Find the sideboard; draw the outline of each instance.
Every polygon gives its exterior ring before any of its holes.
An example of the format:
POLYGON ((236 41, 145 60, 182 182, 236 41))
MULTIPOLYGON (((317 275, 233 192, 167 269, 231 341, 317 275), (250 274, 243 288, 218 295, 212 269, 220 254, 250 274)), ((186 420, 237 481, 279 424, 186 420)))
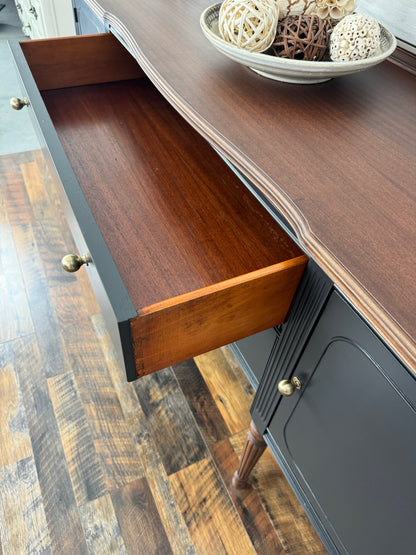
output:
POLYGON ((373 554, 414 553, 416 505, 416 413, 416 290, 414 276, 416 253, 415 72, 408 58, 397 56, 370 70, 314 86, 292 85, 265 79, 219 55, 207 42, 199 29, 199 16, 208 4, 203 0, 114 2, 85 0, 88 17, 100 34, 11 45, 25 87, 24 98, 35 119, 61 187, 67 217, 80 251, 64 262, 70 271, 85 265, 124 361, 129 380, 229 342, 257 392, 251 409, 253 422, 242 461, 234 480, 235 487, 245 487, 251 468, 268 444, 330 553, 373 554))

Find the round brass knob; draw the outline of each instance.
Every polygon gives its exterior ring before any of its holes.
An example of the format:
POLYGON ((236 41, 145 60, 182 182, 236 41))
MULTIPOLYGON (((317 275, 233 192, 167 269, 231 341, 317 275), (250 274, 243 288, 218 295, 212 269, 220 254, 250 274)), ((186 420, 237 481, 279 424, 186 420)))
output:
POLYGON ((62 258, 61 264, 64 270, 71 273, 78 271, 83 264, 88 265, 92 261, 89 255, 80 256, 73 254, 68 254, 62 258))
POLYGON ((302 385, 300 381, 297 377, 294 377, 290 380, 281 380, 278 384, 278 390, 281 395, 286 396, 290 396, 297 390, 301 389, 301 385, 302 385))
POLYGON ((10 104, 13 109, 17 110, 21 110, 24 106, 28 106, 30 103, 28 99, 21 99, 17 97, 13 97, 10 101, 10 104))

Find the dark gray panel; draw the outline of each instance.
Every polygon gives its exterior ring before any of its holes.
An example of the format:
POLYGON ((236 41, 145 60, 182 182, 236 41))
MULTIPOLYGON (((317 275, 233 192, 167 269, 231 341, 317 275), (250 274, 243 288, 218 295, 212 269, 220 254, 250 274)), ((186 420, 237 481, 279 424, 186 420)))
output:
POLYGON ((274 344, 278 340, 279 334, 275 328, 272 328, 238 341, 231 345, 232 350, 254 389, 256 390, 261 379, 272 351, 274 344))
POLYGON ((296 364, 331 291, 333 286, 331 281, 314 262, 310 260, 304 272, 286 321, 282 329, 281 337, 268 362, 257 391, 251 410, 252 417, 260 433, 264 433, 273 415, 280 400, 277 387, 278 381, 285 375, 292 371, 296 364))
POLYGON ((352 309, 335 293, 331 298, 294 372, 303 382, 302 390, 291 397, 283 399, 269 427, 269 431, 294 475, 340 551, 356 555, 408 554, 415 552, 415 536, 413 524, 416 520, 416 443, 416 379, 400 363, 352 309))

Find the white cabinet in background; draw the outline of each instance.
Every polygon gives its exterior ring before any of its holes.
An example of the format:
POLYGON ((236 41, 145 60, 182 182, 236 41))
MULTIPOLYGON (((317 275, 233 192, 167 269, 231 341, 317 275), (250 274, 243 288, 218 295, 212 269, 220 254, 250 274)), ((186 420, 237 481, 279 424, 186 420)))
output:
POLYGON ((15 0, 16 8, 22 24, 22 31, 31 39, 50 38, 62 36, 71 36, 76 34, 75 27, 73 9, 71 0, 15 0))

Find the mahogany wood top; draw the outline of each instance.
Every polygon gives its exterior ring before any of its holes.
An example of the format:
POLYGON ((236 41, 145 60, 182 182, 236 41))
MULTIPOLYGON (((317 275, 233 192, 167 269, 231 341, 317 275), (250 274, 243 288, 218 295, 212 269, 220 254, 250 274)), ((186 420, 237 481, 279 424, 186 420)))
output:
POLYGON ((353 304, 412 369, 416 369, 416 290, 414 277, 416 268, 416 227, 413 222, 416 212, 415 162, 416 77, 388 61, 370 70, 317 85, 291 85, 265 79, 227 59, 215 50, 204 37, 199 25, 200 13, 211 4, 208 0, 179 0, 174 3, 163 0, 121 0, 115 3, 109 0, 85 0, 122 37, 144 70, 160 90, 188 121, 261 189, 294 227, 300 244, 318 263, 353 304))

